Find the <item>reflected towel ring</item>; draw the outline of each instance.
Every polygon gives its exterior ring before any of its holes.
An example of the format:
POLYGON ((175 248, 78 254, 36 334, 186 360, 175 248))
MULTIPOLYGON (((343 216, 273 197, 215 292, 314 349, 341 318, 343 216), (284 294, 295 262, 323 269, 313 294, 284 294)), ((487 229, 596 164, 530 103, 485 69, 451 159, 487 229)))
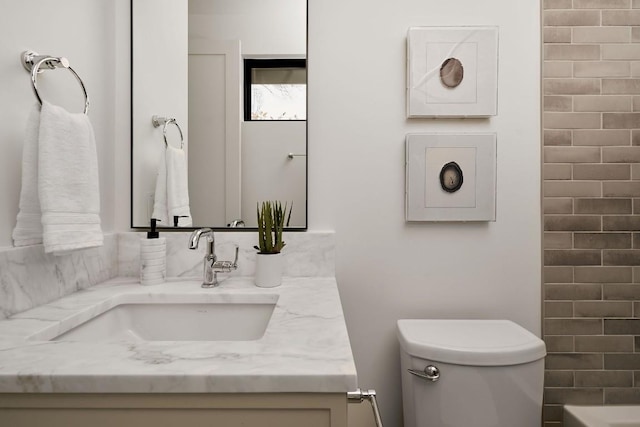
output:
POLYGON ((169 145, 167 137, 167 127, 171 122, 176 126, 179 132, 180 136, 180 149, 184 149, 184 139, 182 131, 175 118, 168 118, 155 115, 152 118, 152 123, 154 127, 158 127, 163 125, 163 136, 166 147, 170 146, 169 145))
POLYGON ((89 106, 89 100, 86 88, 82 80, 69 64, 69 62, 65 57, 40 56, 36 53, 31 51, 27 51, 23 53, 23 64, 27 70, 31 71, 31 80, 34 93, 40 105, 43 103, 42 99, 38 91, 37 82, 37 75, 42 72, 41 67, 45 66, 50 69, 61 68, 66 68, 73 74, 80 85, 85 99, 85 105, 83 113, 87 115, 89 106))

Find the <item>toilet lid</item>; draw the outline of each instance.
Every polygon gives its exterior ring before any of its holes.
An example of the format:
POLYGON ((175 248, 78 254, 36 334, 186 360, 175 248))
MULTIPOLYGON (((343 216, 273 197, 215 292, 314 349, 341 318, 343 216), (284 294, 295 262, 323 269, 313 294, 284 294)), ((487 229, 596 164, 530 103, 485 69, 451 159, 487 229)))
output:
POLYGON ((506 320, 470 320, 436 319, 404 319, 398 321, 398 337, 402 350, 413 356, 429 360, 462 365, 485 366, 500 366, 526 363, 541 359, 546 355, 545 345, 543 341, 532 333, 513 322, 506 320))

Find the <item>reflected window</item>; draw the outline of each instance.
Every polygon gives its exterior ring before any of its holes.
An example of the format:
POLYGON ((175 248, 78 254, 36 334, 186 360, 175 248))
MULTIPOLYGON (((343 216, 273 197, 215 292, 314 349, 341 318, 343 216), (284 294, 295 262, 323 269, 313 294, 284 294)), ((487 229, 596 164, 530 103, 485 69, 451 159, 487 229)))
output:
POLYGON ((245 121, 276 120, 306 120, 306 84, 307 76, 305 59, 244 59, 244 117, 245 121))

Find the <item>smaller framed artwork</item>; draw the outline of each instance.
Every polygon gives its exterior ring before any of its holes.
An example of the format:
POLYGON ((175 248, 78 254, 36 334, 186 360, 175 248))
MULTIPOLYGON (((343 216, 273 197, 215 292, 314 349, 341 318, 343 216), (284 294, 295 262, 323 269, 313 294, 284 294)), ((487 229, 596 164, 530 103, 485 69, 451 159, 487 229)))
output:
POLYGON ((408 29, 407 44, 407 114, 409 118, 426 117, 487 117, 497 115, 498 58, 498 27, 412 27, 408 29))
POLYGON ((409 134, 406 138, 406 221, 496 221, 496 133, 434 134, 409 134))

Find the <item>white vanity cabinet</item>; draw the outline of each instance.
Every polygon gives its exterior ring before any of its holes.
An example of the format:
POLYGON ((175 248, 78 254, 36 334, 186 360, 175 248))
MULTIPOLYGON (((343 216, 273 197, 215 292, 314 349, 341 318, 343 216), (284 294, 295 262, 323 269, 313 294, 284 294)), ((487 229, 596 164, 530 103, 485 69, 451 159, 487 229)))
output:
POLYGON ((347 407, 346 394, 338 393, 270 393, 226 394, 31 394, 0 394, 0 425, 15 427, 177 427, 215 426, 226 427, 347 427, 347 407))
POLYGON ((216 290, 202 290, 199 280, 177 280, 154 286, 142 286, 129 279, 116 279, 22 313, 0 322, 0 427, 289 427, 347 427, 347 392, 357 389, 357 375, 335 279, 331 277, 284 278, 281 287, 267 289, 257 288, 251 278, 229 278, 216 290), (249 310, 225 321, 199 318, 206 313, 234 313, 246 306, 257 303, 270 305, 266 327, 256 336, 237 335, 248 328, 249 310), (134 326, 146 325, 150 318, 156 329, 143 328, 136 339, 122 338, 118 331, 125 327, 119 323, 107 324, 107 313, 119 307, 133 315, 148 315, 147 311, 134 309, 163 309, 164 317, 137 317, 134 326), (91 333, 80 329, 89 327, 90 322, 94 325, 91 333), (226 332, 219 336, 212 332, 226 332))

